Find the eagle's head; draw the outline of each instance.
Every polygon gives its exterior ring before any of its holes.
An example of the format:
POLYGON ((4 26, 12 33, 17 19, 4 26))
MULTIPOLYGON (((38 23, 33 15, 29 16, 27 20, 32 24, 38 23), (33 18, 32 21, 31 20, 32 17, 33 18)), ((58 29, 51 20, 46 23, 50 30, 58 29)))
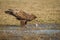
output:
POLYGON ((13 10, 11 9, 9 9, 4 12, 11 15, 13 15, 13 10))
POLYGON ((17 9, 13 10, 15 9, 9 9, 4 12, 7 14, 11 14, 9 15, 17 16, 15 15, 19 12, 18 11, 17 9))

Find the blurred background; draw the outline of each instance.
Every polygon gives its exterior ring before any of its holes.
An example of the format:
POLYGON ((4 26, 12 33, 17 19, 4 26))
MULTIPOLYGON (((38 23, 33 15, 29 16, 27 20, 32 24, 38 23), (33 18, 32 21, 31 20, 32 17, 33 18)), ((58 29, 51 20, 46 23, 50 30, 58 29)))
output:
POLYGON ((0 33, 0 40, 60 40, 60 0, 0 0, 0 33), (4 11, 8 10, 6 9, 16 9, 25 11, 27 13, 36 15, 38 17, 36 19, 31 21, 32 22, 27 22, 29 23, 25 26, 27 27, 20 27, 19 24, 20 26, 20 21, 15 18, 14 16, 6 14, 4 11), (1 26, 2 25, 4 25, 4 26, 1 26), (36 25, 37 23, 37 27, 36 25), (5 25, 7 25, 6 27, 5 25))
POLYGON ((44 24, 48 23, 52 23, 55 24, 53 23, 60 24, 60 0, 0 0, 0 25, 20 25, 20 21, 18 21, 15 17, 4 13, 4 11, 11 8, 12 9, 24 10, 25 12, 33 14, 37 16, 38 17, 34 20, 30 22, 28 22, 28 24, 41 23, 39 24, 44 23, 44 24), (37 21, 36 22, 36 20, 37 20, 37 21))

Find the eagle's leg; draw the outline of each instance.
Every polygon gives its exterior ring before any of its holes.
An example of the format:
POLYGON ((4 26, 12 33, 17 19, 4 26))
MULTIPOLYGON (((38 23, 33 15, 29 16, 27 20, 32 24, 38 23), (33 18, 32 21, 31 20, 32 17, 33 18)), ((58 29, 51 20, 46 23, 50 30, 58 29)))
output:
POLYGON ((27 23, 27 20, 21 20, 20 23, 23 28, 27 23))

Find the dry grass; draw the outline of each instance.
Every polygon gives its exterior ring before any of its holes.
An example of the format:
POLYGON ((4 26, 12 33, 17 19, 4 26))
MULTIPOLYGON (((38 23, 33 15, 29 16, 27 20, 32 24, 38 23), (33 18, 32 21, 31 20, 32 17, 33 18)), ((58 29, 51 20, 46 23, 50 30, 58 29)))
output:
POLYGON ((16 35, 12 33, 0 32, 0 40, 60 40, 60 34, 59 33, 51 34, 53 35, 43 34, 37 34, 39 35, 33 34, 30 35, 26 34, 18 36, 14 36, 16 35))
POLYGON ((16 18, 10 15, 4 13, 5 10, 11 8, 13 9, 17 8, 18 10, 22 10, 21 9, 27 12, 27 13, 31 13, 37 16, 37 19, 30 22, 28 23, 60 23, 60 0, 13 0, 15 1, 9 0, 0 0, 0 24, 13 25, 19 25, 21 23, 17 20, 16 19, 16 18), (36 22, 36 20, 37 20, 37 21, 36 22))

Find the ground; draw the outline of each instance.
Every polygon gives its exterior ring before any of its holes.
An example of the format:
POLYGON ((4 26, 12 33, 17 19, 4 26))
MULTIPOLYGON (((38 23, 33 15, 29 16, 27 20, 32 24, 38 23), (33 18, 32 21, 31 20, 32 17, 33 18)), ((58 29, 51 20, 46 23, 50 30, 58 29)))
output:
POLYGON ((55 24, 55 25, 50 24, 48 25, 44 24, 40 24, 40 25, 36 27, 36 26, 31 24, 30 26, 28 25, 24 28, 25 27, 13 26, 0 26, 0 40, 60 40, 60 30, 58 30, 60 27, 56 27, 59 26, 55 24), (43 27, 42 28, 42 26, 43 26, 43 27))

